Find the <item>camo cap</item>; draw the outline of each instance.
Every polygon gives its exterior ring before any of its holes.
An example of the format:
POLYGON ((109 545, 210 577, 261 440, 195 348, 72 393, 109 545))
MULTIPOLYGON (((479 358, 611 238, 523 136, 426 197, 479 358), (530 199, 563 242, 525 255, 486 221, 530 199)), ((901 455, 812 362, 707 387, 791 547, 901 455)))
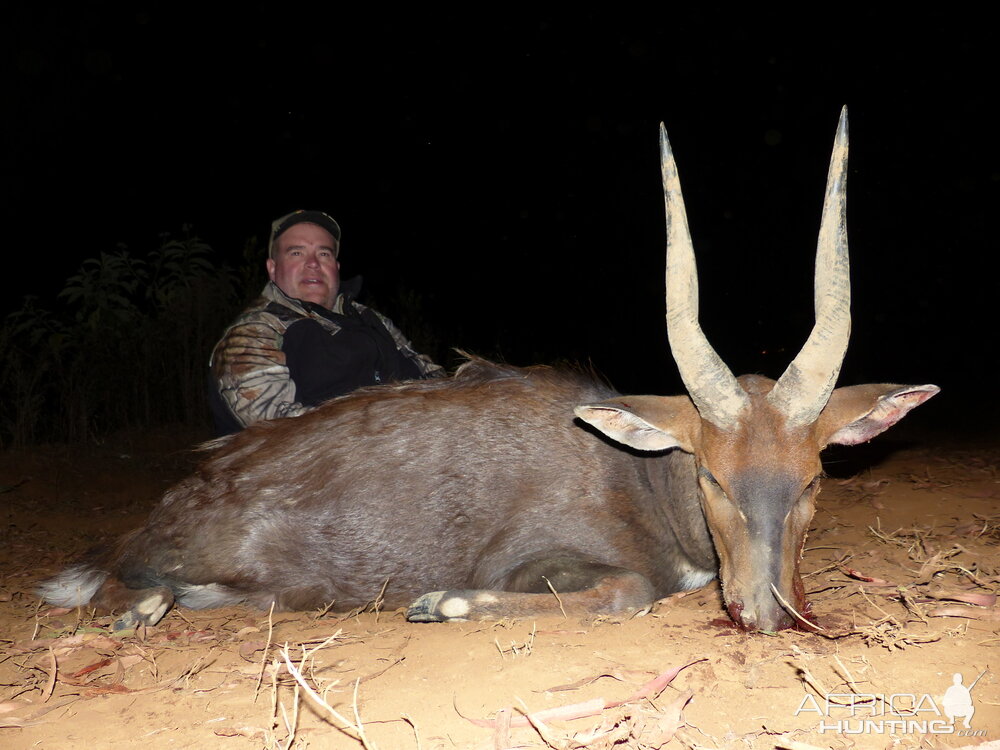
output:
POLYGON ((296 210, 277 219, 272 224, 271 232, 268 249, 268 257, 273 258, 276 240, 281 234, 294 225, 302 223, 312 223, 321 227, 330 233, 336 241, 334 252, 335 257, 339 255, 339 246, 341 238, 341 230, 339 224, 326 213, 320 211, 296 210))

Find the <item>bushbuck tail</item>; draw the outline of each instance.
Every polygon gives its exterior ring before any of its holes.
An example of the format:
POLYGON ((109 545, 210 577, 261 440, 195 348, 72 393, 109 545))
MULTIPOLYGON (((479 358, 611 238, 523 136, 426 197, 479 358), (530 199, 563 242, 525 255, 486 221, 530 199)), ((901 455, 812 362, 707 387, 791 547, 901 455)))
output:
POLYGON ((821 476, 820 452, 826 445, 866 442, 939 391, 936 386, 866 385, 834 389, 850 334, 849 272, 845 217, 845 185, 848 142, 846 108, 841 116, 830 165, 816 259, 814 328, 801 351, 777 381, 754 375, 735 378, 709 344, 697 323, 697 274, 677 172, 665 130, 661 127, 661 157, 667 221, 666 303, 669 341, 688 396, 621 396, 584 373, 539 367, 522 369, 471 359, 451 379, 364 390, 332 401, 303 416, 260 424, 216 443, 196 472, 168 491, 144 527, 125 536, 112 549, 41 584, 40 595, 59 606, 89 605, 124 612, 117 626, 157 623, 175 601, 195 609, 244 603, 281 609, 354 608, 381 596, 385 607, 407 606, 410 621, 485 619, 551 613, 641 612, 671 592, 699 587, 720 573, 725 604, 734 622, 747 629, 775 630, 794 624, 787 608, 809 615, 798 567, 821 476))

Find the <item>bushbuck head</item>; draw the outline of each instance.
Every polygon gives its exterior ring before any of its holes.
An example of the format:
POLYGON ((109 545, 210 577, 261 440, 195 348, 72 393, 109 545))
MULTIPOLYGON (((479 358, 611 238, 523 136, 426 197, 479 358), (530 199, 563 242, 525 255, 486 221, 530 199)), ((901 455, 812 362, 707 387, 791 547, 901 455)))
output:
POLYGON ((791 626, 795 613, 809 615, 798 567, 822 472, 820 453, 828 444, 854 444, 868 440, 897 422, 910 410, 938 392, 937 386, 871 385, 834 389, 850 334, 850 280, 845 208, 848 129, 846 107, 841 114, 830 165, 817 252, 815 276, 815 325, 804 346, 777 382, 754 374, 736 378, 708 342, 698 323, 698 285, 694 256, 676 165, 665 130, 661 124, 661 164, 666 210, 667 238, 666 302, 668 334, 672 352, 689 397, 631 397, 578 407, 576 414, 618 441, 643 450, 679 449, 695 455, 700 501, 716 548, 725 603, 732 618, 744 628, 770 630, 791 626))

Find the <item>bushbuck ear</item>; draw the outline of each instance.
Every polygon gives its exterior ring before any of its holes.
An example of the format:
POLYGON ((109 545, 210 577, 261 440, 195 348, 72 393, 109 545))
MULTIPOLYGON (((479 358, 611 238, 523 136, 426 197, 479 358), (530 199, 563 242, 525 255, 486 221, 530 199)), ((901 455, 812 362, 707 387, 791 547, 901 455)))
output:
POLYGON ((822 445, 832 444, 853 445, 870 440, 902 419, 908 412, 939 392, 939 388, 934 385, 909 386, 885 384, 870 384, 839 388, 834 391, 818 422, 820 440, 822 445))
POLYGON ((658 451, 677 447, 686 452, 693 452, 694 436, 700 424, 700 416, 688 396, 663 397, 659 396, 628 396, 576 407, 575 412, 578 417, 614 440, 639 450, 658 451))

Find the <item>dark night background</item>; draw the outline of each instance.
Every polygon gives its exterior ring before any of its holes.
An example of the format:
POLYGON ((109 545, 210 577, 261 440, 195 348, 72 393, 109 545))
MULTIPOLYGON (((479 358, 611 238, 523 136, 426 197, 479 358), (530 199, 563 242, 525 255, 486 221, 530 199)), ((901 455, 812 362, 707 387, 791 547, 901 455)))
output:
POLYGON ((19 306, 24 293, 51 299, 84 260, 124 243, 136 254, 189 225, 225 262, 238 263, 251 237, 262 243, 271 219, 296 207, 327 209, 343 225, 342 275, 364 274, 370 302, 441 355, 453 346, 523 364, 566 359, 591 362, 622 391, 678 392, 680 384, 666 347, 663 304, 663 222, 656 128, 664 120, 678 160, 700 270, 702 325, 733 371, 779 375, 812 326, 812 264, 829 153, 840 107, 850 108, 849 220, 855 331, 840 382, 936 382, 944 393, 917 413, 926 424, 992 427, 998 260, 993 227, 1000 189, 996 80, 997 37, 987 19, 946 13, 904 19, 887 10, 837 14, 838 28, 765 10, 742 18, 664 7, 654 15, 452 12, 308 12, 287 4, 250 4, 216 17, 138 3, 125 12, 104 7, 10 11, 5 37, 4 197, 7 252, 2 315, 19 306))

